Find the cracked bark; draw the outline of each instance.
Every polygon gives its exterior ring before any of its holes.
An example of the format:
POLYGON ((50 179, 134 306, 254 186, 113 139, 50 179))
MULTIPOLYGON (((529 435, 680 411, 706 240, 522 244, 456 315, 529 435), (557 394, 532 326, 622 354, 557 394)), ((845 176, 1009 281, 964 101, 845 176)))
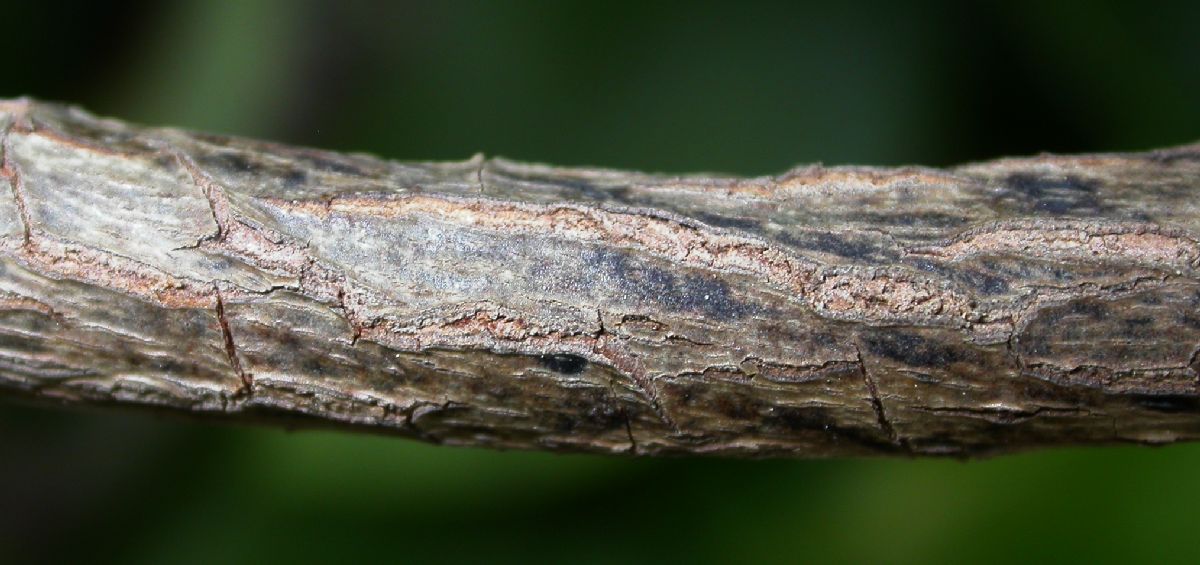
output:
POLYGON ((1200 145, 1145 153, 1009 159, 945 169, 804 166, 774 177, 669 176, 524 164, 478 156, 462 163, 404 163, 168 129, 136 127, 62 106, 20 100, 0 102, 1 172, 12 198, 0 199, 0 393, 59 402, 151 406, 210 418, 307 420, 449 444, 622 453, 834 456, 873 454, 970 455, 1046 445, 1131 442, 1157 444, 1200 437, 1200 208, 1200 145))

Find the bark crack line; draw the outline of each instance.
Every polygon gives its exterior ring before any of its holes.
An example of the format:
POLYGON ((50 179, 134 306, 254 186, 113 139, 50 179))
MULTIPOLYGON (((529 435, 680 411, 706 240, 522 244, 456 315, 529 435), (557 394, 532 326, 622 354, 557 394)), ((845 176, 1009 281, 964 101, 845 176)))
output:
POLYGON ((251 375, 244 371, 237 353, 235 344, 225 310, 224 303, 220 290, 214 287, 215 303, 215 309, 219 325, 222 333, 224 348, 230 364, 242 383, 242 388, 238 393, 249 395, 253 390, 253 379, 251 375))
POLYGON ((25 247, 29 246, 32 238, 32 222, 28 210, 24 193, 23 181, 19 170, 11 155, 10 135, 15 125, 15 121, 7 126, 3 134, 3 139, 0 143, 0 148, 3 152, 3 157, 0 161, 0 171, 5 176, 9 177, 11 191, 22 223, 24 242, 25 247))
POLYGON ((1200 394, 1200 346, 1197 346, 1193 351, 1189 358, 1188 366, 1192 371, 1195 378, 1193 384, 1197 394, 1200 394))
POLYGON ((868 393, 870 397, 870 401, 878 423, 881 429, 888 437, 891 442, 896 445, 907 449, 907 442, 899 438, 897 433, 887 416, 877 385, 867 369, 860 350, 855 346, 856 359, 868 393))
POLYGON ((479 194, 483 196, 486 192, 483 177, 483 173, 487 163, 487 159, 482 152, 474 157, 479 163, 475 170, 475 174, 479 189, 479 194))
MULTIPOLYGON (((630 445, 628 451, 630 455, 638 455, 638 449, 637 442, 633 433, 631 419, 628 409, 624 405, 620 405, 620 412, 630 445)), ((614 401, 620 404, 620 400, 616 392, 615 385, 615 381, 609 380, 609 388, 610 394, 614 401)))
POLYGON ((187 155, 181 151, 173 148, 167 150, 185 170, 200 189, 207 201, 217 230, 215 234, 201 238, 196 244, 197 247, 207 241, 222 241, 228 234, 230 221, 227 198, 224 194, 223 189, 213 180, 187 155))
POLYGON ((350 307, 347 301, 347 294, 345 281, 338 285, 336 291, 336 298, 338 306, 342 311, 343 317, 351 331, 351 337, 350 346, 354 347, 362 336, 363 330, 363 324, 359 320, 356 313, 350 307))
POLYGON ((642 362, 632 355, 628 354, 620 343, 612 344, 606 337, 594 341, 591 354, 586 356, 596 356, 601 361, 628 377, 631 386, 645 397, 650 407, 660 419, 673 433, 678 434, 682 432, 678 424, 668 413, 660 399, 654 377, 648 374, 642 362))
POLYGON ((636 440, 632 430, 631 421, 627 408, 622 407, 621 411, 624 419, 625 427, 630 444, 629 453, 633 455, 638 455, 638 448, 636 440))

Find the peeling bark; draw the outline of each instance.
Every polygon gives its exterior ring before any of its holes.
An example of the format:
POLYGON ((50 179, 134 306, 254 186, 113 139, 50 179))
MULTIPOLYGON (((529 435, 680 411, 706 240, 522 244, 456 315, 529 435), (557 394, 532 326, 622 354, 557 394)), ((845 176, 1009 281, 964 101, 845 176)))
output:
POLYGON ((669 176, 524 164, 478 156, 462 163, 404 163, 168 129, 135 127, 66 107, 20 100, 0 102, 2 169, 12 197, 0 199, 0 393, 73 403, 135 404, 236 419, 305 416, 314 421, 450 444, 621 453, 833 456, 873 454, 970 455, 1046 445, 1131 442, 1156 444, 1200 438, 1200 145, 1145 153, 1008 159, 947 169, 806 166, 772 177, 669 176))

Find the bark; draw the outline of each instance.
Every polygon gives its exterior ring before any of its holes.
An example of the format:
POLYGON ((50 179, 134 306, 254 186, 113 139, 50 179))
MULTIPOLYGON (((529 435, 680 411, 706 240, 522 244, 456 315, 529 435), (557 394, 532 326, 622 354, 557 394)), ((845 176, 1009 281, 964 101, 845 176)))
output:
POLYGON ((774 177, 670 176, 526 164, 480 157, 458 163, 404 163, 168 129, 136 127, 57 105, 21 100, 0 103, 3 175, 12 197, 0 199, 0 392, 61 402, 157 406, 170 411, 242 419, 296 417, 450 444, 628 453, 832 456, 870 454, 977 454, 1043 445, 1128 442, 1163 443, 1200 437, 1200 208, 1200 145, 1146 153, 1007 159, 946 169, 805 166, 774 177))

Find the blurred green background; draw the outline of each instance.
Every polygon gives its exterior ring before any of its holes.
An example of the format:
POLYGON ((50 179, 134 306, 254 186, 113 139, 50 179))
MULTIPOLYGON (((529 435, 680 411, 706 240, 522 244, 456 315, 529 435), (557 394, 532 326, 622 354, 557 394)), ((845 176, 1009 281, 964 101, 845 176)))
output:
MULTIPOLYGON (((29 2, 2 6, 0 95, 73 101, 104 115, 405 159, 463 159, 478 151, 520 159, 674 172, 711 170, 766 175, 804 162, 943 165, 1009 154, 1141 149, 1200 140, 1200 3, 1016 2, 719 4, 608 0, 604 2, 417 2, 209 1, 118 4, 29 2)), ((518 562, 540 559, 589 563, 661 561, 1007 562, 1044 559, 1104 562, 1200 560, 1195 518, 1200 511, 1200 445, 1055 450, 975 462, 887 460, 797 461, 649 460, 440 448, 387 438, 205 424, 116 411, 75 412, 0 403, 0 562, 57 559, 128 563, 344 560, 518 562)))

